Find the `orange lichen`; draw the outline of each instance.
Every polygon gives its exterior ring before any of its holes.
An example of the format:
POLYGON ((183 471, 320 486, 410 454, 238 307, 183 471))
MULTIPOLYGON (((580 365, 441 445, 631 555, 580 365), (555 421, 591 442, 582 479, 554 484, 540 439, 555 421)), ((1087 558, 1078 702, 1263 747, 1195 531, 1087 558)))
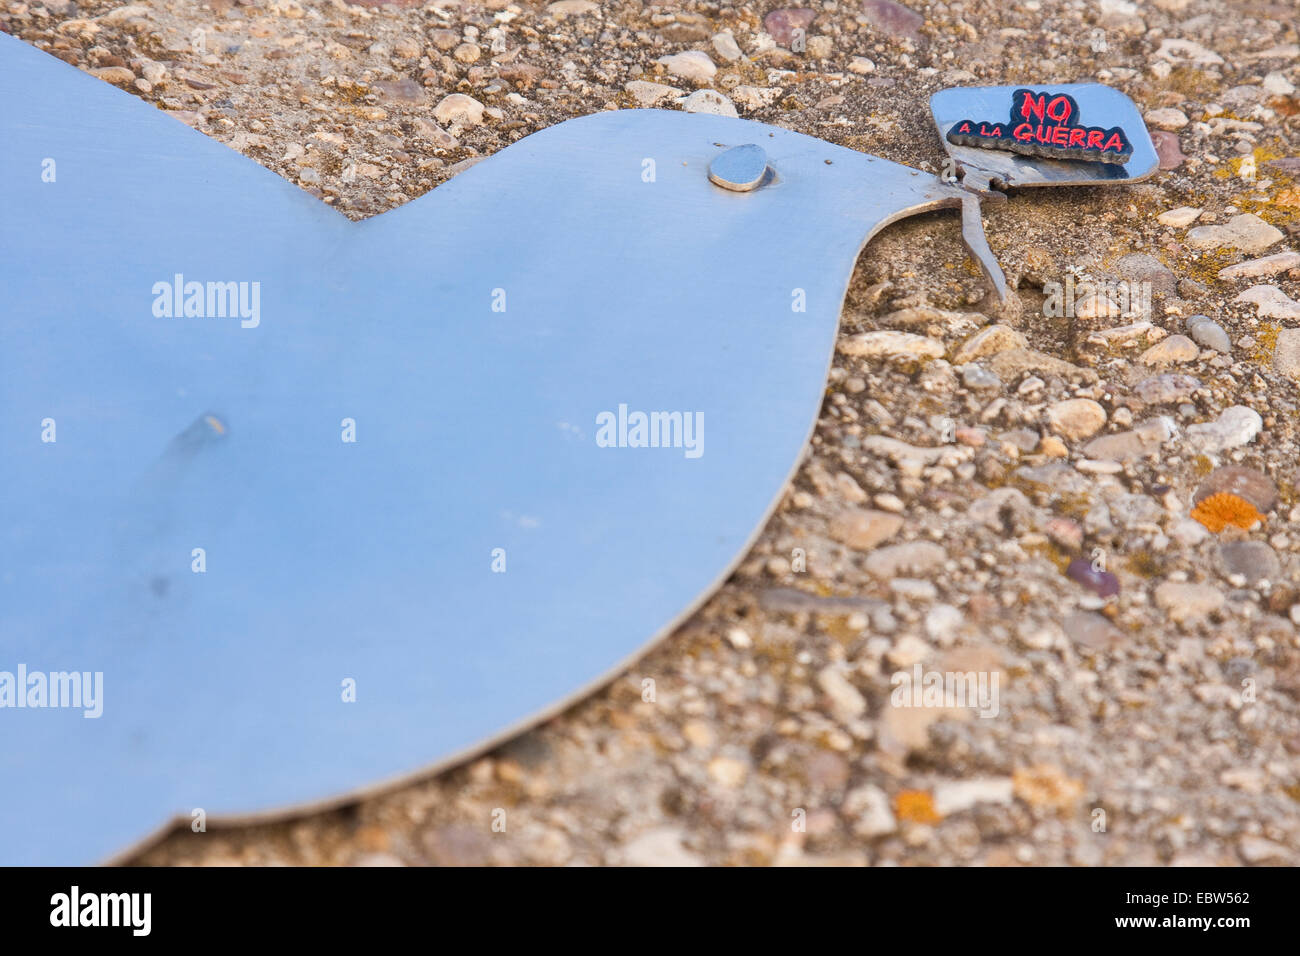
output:
POLYGON ((1290 208, 1300 208, 1300 187, 1292 187, 1280 191, 1274 198, 1274 202, 1278 205, 1290 208))
POLYGON ((927 791, 913 790, 899 792, 895 798, 895 811, 899 820, 923 824, 934 824, 940 822, 941 818, 935 809, 932 796, 927 791))
POLYGON ((1248 530, 1265 519, 1254 505, 1237 495, 1227 492, 1220 492, 1207 497, 1197 504, 1191 512, 1191 516, 1212 532, 1218 533, 1228 526, 1248 530))

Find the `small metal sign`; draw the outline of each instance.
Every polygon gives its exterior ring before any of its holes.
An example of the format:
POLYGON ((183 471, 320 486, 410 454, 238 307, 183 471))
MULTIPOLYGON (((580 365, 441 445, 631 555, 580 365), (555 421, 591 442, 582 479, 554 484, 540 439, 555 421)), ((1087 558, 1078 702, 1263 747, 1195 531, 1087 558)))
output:
POLYGON ((1132 146, 1121 127, 1088 127, 1081 124, 1079 104, 1071 94, 1061 92, 1053 93, 1021 88, 1013 91, 1010 118, 991 120, 962 119, 948 129, 946 136, 949 143, 988 149, 1000 149, 1044 158, 1124 164, 1132 157, 1132 146))
POLYGON ((1056 84, 1041 86, 1012 86, 953 88, 940 91, 931 97, 931 111, 944 145, 964 183, 976 189, 1052 185, 1113 184, 1138 181, 1152 175, 1158 167, 1158 157, 1137 107, 1123 93, 1099 84, 1056 84))

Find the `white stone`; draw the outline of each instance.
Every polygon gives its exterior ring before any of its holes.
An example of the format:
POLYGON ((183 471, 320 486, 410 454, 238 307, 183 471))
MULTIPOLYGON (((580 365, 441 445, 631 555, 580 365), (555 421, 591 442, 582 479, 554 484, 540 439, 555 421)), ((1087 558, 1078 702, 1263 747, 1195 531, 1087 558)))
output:
POLYGON ((833 50, 833 42, 830 36, 817 35, 808 38, 806 44, 806 52, 811 59, 824 60, 829 58, 833 50))
POLYGON ((1165 212, 1156 217, 1160 224, 1176 228, 1181 228, 1191 225, 1202 213, 1201 209, 1183 206, 1165 212))
POLYGON ((124 6, 111 10, 97 18, 98 22, 107 25, 118 25, 128 20, 138 18, 149 18, 153 12, 147 5, 133 4, 124 6))
POLYGON ((1199 317, 1199 321, 1188 320, 1187 327, 1191 338, 1200 346, 1226 354, 1231 353, 1231 346, 1229 338, 1225 330, 1217 323, 1205 317, 1199 317))
POLYGON ((1239 852, 1245 861, 1252 864, 1279 861, 1285 862, 1291 860, 1291 853, 1285 846, 1258 836, 1247 835, 1240 838, 1238 844, 1239 852))
POLYGON ((726 31, 712 36, 712 44, 716 53, 725 61, 733 62, 742 58, 743 54, 731 31, 726 31))
POLYGON ((1191 622, 1203 619, 1224 606, 1225 599, 1222 593, 1207 582, 1193 583, 1166 581, 1157 587, 1154 595, 1156 605, 1167 613, 1171 620, 1177 623, 1191 622))
POLYGON ((961 344, 954 353, 953 362, 958 365, 966 364, 977 359, 1009 350, 1027 347, 1028 343, 1024 334, 1007 325, 996 324, 985 327, 961 344))
POLYGON ((1199 350, 1195 343, 1185 335, 1171 335, 1145 351, 1139 358, 1140 363, 1149 366, 1153 366, 1194 361, 1199 356, 1199 350))
POLYGON ((1225 62, 1222 57, 1198 43, 1189 40, 1174 38, 1164 38, 1155 54, 1155 58, 1173 61, 1186 60, 1199 65, 1221 65, 1225 62))
POLYGON ((663 84, 641 80, 636 80, 626 84, 625 89, 641 107, 652 108, 665 100, 675 98, 684 94, 683 90, 663 84))
POLYGON ((441 124, 465 127, 477 125, 483 121, 484 105, 472 97, 459 93, 453 93, 443 98, 434 108, 434 117, 441 124))
POLYGON ((1162 130, 1177 131, 1185 127, 1188 123, 1188 116, 1182 111, 1175 108, 1168 107, 1152 110, 1146 113, 1145 118, 1148 125, 1162 130))
POLYGON ((731 89, 731 99, 742 108, 748 110, 755 110, 769 106, 776 101, 782 91, 778 88, 770 88, 742 85, 731 89))
POLYGON ((1295 320, 1300 319, 1300 304, 1290 298, 1279 287, 1266 285, 1257 285, 1243 292, 1234 298, 1233 303, 1255 304, 1259 317, 1295 320))
POLYGON ((1140 424, 1128 431, 1102 435, 1089 442, 1083 449, 1084 453, 1092 458, 1117 461, 1127 461, 1157 452, 1164 443, 1173 439, 1178 433, 1177 424, 1168 416, 1159 416, 1140 424))
POLYGON ((940 545, 925 541, 915 541, 880 548, 872 552, 864 562, 866 570, 874 577, 887 581, 902 574, 923 574, 938 568, 947 560, 947 553, 940 545))
POLYGON ((1210 532, 1199 522, 1189 517, 1179 520, 1170 531, 1170 535, 1174 541, 1188 548, 1194 547, 1209 537, 1210 532))
POLYGON ((965 615, 957 608, 948 604, 938 604, 927 613, 924 621, 924 625, 927 635, 938 644, 945 645, 949 644, 960 630, 965 620, 965 615))
POLYGON ((1133 343, 1158 341, 1166 336, 1168 332, 1149 321, 1140 321, 1097 331, 1089 336, 1089 341, 1111 347, 1122 346, 1133 343))
POLYGON ((967 810, 980 803, 1009 804, 1013 801, 1013 780, 1009 777, 998 777, 946 782, 936 785, 934 789, 934 809, 939 815, 944 817, 967 810))
POLYGON ((1280 373, 1295 381, 1300 383, 1300 328, 1289 328, 1283 330, 1279 333, 1273 358, 1274 368, 1280 373))
POLYGON ((1107 418, 1104 408, 1096 401, 1081 398, 1061 401, 1050 406, 1046 412, 1049 428, 1057 434, 1072 441, 1077 441, 1092 436, 1105 425, 1107 418))
POLYGON ((738 113, 733 103, 726 96, 713 90, 705 89, 697 91, 686 97, 682 104, 682 109, 686 112, 707 114, 734 117, 738 117, 738 113))
POLYGON ((843 812, 853 819, 852 828, 856 836, 869 839, 886 835, 894 832, 897 826, 888 797, 880 788, 873 785, 864 785, 853 790, 846 794, 842 806, 843 812))
POLYGON ((1247 253, 1260 252, 1282 239, 1283 233, 1254 214, 1248 213, 1232 217, 1228 223, 1195 227, 1187 232, 1186 239, 1189 246, 1196 249, 1212 249, 1227 245, 1247 253))
POLYGON ((907 634, 898 639, 894 646, 887 653, 887 659, 894 666, 901 669, 908 669, 929 657, 932 649, 929 644, 915 635, 907 634))
POLYGON ((858 690, 844 675, 839 669, 833 666, 829 666, 820 670, 817 676, 818 685, 826 696, 837 719, 848 722, 863 715, 867 709, 866 701, 858 690))
POLYGON ((1284 74, 1278 71, 1273 71, 1266 75, 1262 84, 1263 89, 1272 96, 1290 96, 1296 93, 1296 87, 1288 80, 1284 74))
POLYGON ((717 72, 717 67, 705 52, 692 50, 661 57, 657 61, 665 67, 669 73, 679 78, 702 85, 711 81, 717 72))
POLYGON ((1288 251, 1232 265, 1221 269, 1218 274, 1219 279, 1228 280, 1240 278, 1253 278, 1273 275, 1293 269, 1300 268, 1300 253, 1288 251))
POLYGON ((592 0, 558 0, 547 5, 547 12, 561 18, 568 16, 578 16, 598 12, 600 6, 592 0))
POLYGON ((839 342, 839 351, 847 355, 877 359, 886 358, 939 358, 945 353, 942 341, 916 334, 892 330, 882 330, 856 334, 839 342))
POLYGON ((622 853, 625 863, 632 866, 649 867, 694 867, 703 865, 701 859, 682 846, 682 832, 675 828, 664 827, 644 832, 622 848, 622 853))
POLYGON ((1239 447, 1253 441, 1263 427, 1263 421, 1258 412, 1245 406, 1228 407, 1214 422, 1191 425, 1187 427, 1187 441, 1195 450, 1211 454, 1239 447))
POLYGON ((749 635, 743 628, 737 627, 733 627, 727 631, 727 638, 732 647, 738 650, 744 650, 752 647, 752 640, 749 635))

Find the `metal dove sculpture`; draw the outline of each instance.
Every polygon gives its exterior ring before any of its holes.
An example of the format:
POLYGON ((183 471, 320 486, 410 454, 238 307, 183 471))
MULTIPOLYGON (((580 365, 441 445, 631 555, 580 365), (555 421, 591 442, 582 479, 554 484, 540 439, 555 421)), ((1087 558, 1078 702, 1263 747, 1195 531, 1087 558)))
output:
MULTIPOLYGON (((0 34, 0 171, 7 186, 0 223, 0 475, 0 864, 66 864, 111 860, 176 819, 246 819, 340 802, 471 756, 554 714, 619 673, 700 606, 745 555, 796 469, 819 412, 845 290, 860 250, 886 224, 925 210, 960 208, 965 239, 997 290, 1007 292, 980 229, 979 202, 997 184, 1132 181, 1155 169, 1155 152, 1131 102, 1104 87, 1046 87, 1039 127, 1052 126, 1051 95, 1066 95, 1086 126, 1123 128, 1133 153, 1123 164, 989 150, 971 130, 949 143, 958 173, 945 179, 784 129, 733 118, 665 111, 602 111, 526 137, 417 200, 355 223, 285 180, 128 95, 12 38, 0 34)), ((1006 120, 1015 87, 941 93, 934 105, 939 126, 1006 120)))

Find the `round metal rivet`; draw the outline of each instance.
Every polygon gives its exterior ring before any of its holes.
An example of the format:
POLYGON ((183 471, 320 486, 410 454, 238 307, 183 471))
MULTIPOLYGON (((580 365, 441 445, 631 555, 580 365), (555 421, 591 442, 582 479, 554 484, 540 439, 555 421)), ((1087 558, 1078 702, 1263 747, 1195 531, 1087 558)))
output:
POLYGON ((728 149, 714 158, 709 166, 709 179, 715 184, 723 188, 735 191, 750 191, 763 183, 767 174, 767 160, 765 151, 759 145, 747 144, 728 149))

